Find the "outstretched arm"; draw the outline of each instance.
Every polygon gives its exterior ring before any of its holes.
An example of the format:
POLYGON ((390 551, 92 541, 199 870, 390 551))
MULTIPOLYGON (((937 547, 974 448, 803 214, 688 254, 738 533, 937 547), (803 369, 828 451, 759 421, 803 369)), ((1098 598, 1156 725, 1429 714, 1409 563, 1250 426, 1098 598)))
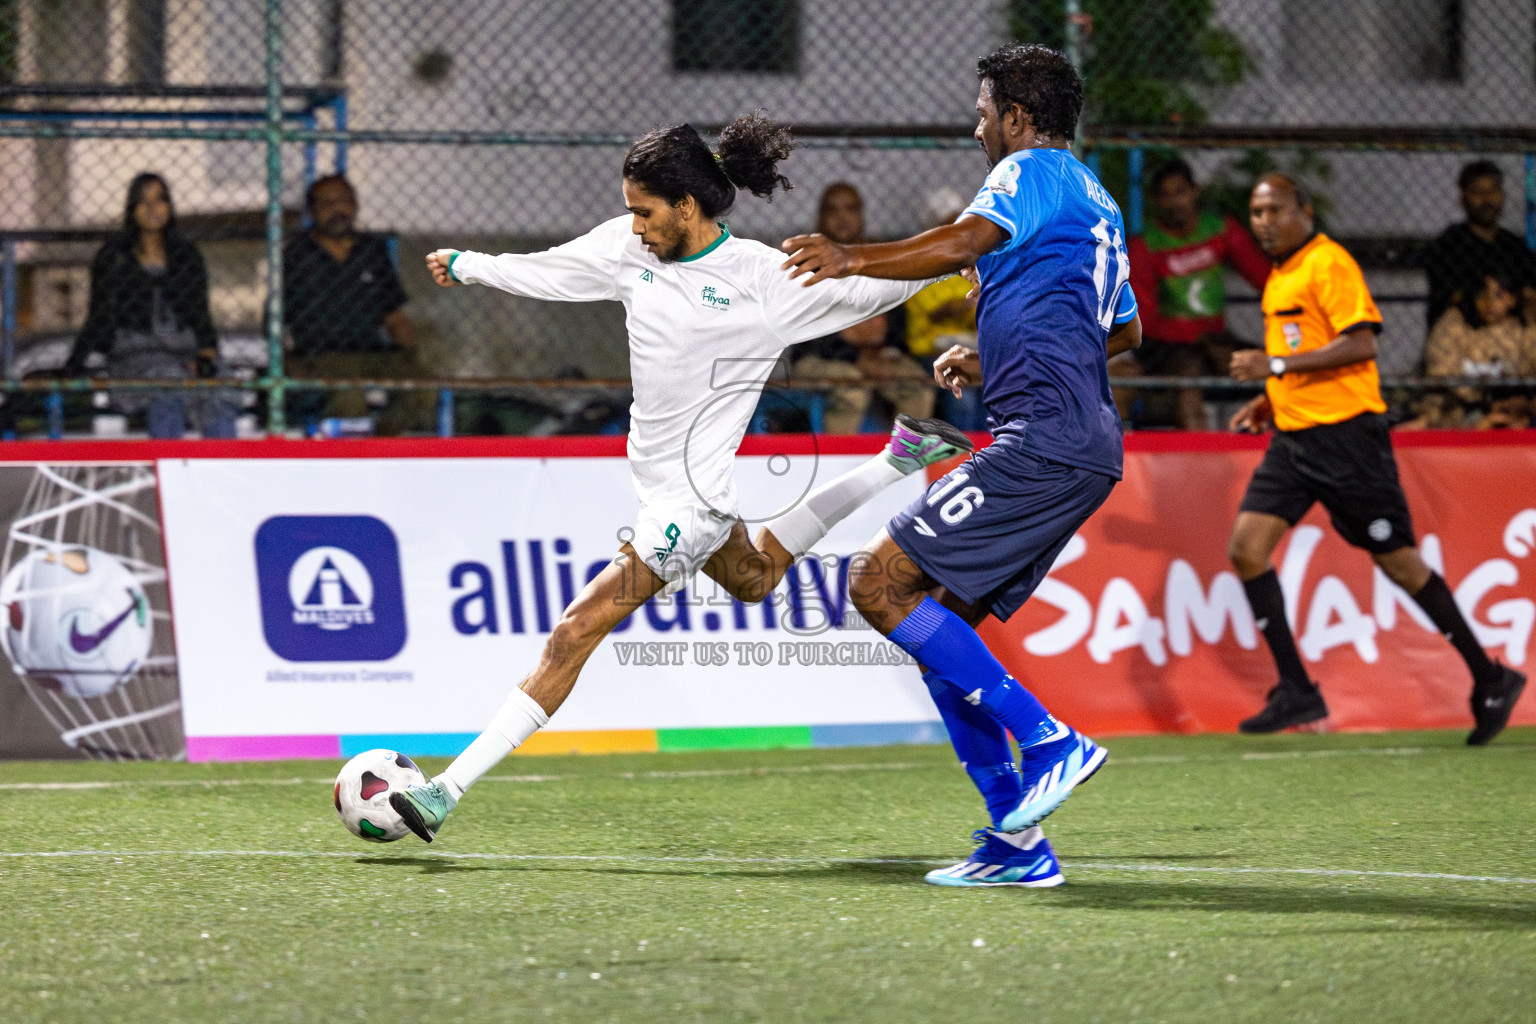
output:
POLYGON ((918 280, 943 276, 961 271, 1007 240, 1008 234, 994 222, 967 213, 953 223, 934 228, 916 236, 896 242, 841 245, 819 234, 801 235, 786 240, 780 248, 790 255, 783 265, 793 279, 810 274, 802 283, 808 285, 826 279, 853 275, 900 280, 918 280))
POLYGON ((425 259, 435 281, 444 287, 466 282, 484 284, 518 295, 552 301, 592 301, 618 299, 617 277, 618 255, 629 236, 626 218, 616 218, 569 242, 541 252, 522 254, 505 253, 495 256, 478 252, 443 249, 429 254, 425 259))
POLYGON ((912 281, 880 280, 864 277, 855 277, 831 282, 822 287, 807 290, 794 283, 778 268, 765 264, 760 279, 763 314, 770 328, 786 345, 837 333, 888 311, 901 304, 932 282, 926 279, 912 281))

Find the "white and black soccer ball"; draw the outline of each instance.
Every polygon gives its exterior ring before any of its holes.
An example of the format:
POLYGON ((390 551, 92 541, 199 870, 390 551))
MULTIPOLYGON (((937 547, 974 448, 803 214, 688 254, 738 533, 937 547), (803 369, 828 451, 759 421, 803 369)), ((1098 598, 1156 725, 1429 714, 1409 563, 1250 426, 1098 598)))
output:
POLYGON ((132 572, 113 555, 84 545, 34 549, 14 565, 0 583, 0 609, 4 615, 0 641, 18 675, 39 686, 76 699, 102 697, 127 681, 142 667, 153 642, 153 616, 143 588, 132 572))
POLYGON ((370 842, 393 842, 405 837, 410 831, 400 816, 389 804, 390 794, 412 785, 426 785, 429 779, 405 754, 385 749, 373 749, 359 754, 344 764, 337 778, 334 793, 335 808, 343 824, 355 836, 370 842))

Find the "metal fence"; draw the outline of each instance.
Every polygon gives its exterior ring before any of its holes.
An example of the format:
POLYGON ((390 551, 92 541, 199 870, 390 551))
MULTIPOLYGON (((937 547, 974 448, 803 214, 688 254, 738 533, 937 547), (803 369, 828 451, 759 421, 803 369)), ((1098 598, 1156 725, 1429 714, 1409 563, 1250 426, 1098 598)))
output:
MULTIPOLYGON (((480 289, 436 290, 421 259, 433 247, 525 252, 567 239, 622 211, 617 168, 628 141, 653 126, 687 120, 705 129, 757 108, 795 125, 804 145, 785 168, 798 188, 770 204, 744 196, 731 216, 732 231, 771 242, 813 226, 822 189, 843 180, 863 192, 867 236, 900 237, 975 188, 986 168, 971 138, 976 58, 1010 39, 1045 42, 1072 52, 1089 84, 1079 149, 1120 201, 1132 232, 1156 217, 1144 178, 1176 154, 1192 165, 1210 211, 1238 214, 1256 172, 1273 165, 1296 171, 1314 187, 1326 228, 1357 252, 1387 313, 1383 371, 1408 383, 1420 372, 1426 331, 1423 249, 1461 214, 1456 177, 1465 162, 1489 158, 1504 172, 1504 227, 1536 245, 1536 12, 1526 0, 1024 0, 972 3, 919 0, 278 0, 0 0, 0 166, 10 187, 0 202, 0 351, 6 396, 0 431, 23 434, 136 428, 175 395, 195 428, 243 416, 242 429, 317 430, 357 414, 388 433, 622 431, 628 357, 619 309, 531 302, 480 289), (124 240, 129 182, 147 170, 169 185, 180 236, 197 248, 166 253, 162 292, 200 265, 218 358, 197 357, 209 335, 185 309, 137 306, 126 281, 154 262, 124 240), (315 181, 342 172, 354 187, 363 241, 333 266, 319 261, 305 195, 315 181), (148 334, 186 358, 133 360, 135 336, 148 334), (390 313, 387 275, 398 277, 406 303, 390 313)), ((1257 341, 1253 297, 1231 276, 1231 328, 1257 341)))

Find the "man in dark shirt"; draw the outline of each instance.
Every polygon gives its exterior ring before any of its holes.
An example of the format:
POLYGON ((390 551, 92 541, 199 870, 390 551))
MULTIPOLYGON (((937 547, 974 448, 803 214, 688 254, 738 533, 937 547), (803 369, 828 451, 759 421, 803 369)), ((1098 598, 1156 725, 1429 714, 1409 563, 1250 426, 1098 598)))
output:
MULTIPOLYGON (((333 175, 317 179, 306 193, 306 204, 314 227, 288 242, 283 255, 285 321, 290 335, 288 374, 299 378, 351 378, 402 379, 416 376, 413 332, 401 309, 407 300, 384 238, 356 232, 357 199, 345 176, 333 175)), ((297 420, 324 414, 351 417, 368 415, 371 408, 361 392, 334 392, 327 404, 316 400, 314 392, 294 395, 293 411, 297 420)), ((382 433, 401 426, 392 415, 379 425, 382 433)))
POLYGON ((1465 222, 1450 226, 1430 245, 1423 258, 1429 286, 1427 325, 1431 330, 1446 310, 1463 298, 1469 288, 1480 288, 1487 274, 1508 274, 1520 287, 1523 307, 1528 323, 1536 316, 1536 257, 1517 235, 1498 226, 1505 201, 1502 170, 1493 161, 1481 160, 1466 164, 1458 178, 1462 206, 1468 217, 1465 222))

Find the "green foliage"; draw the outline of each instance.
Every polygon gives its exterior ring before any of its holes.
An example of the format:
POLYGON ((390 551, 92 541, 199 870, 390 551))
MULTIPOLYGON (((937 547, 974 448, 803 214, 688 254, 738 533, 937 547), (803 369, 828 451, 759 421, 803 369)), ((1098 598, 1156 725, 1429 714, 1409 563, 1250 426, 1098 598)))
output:
POLYGON ((18 51, 20 39, 21 0, 0 0, 0 84, 9 84, 14 82, 16 78, 18 51))
POLYGON ((1308 186, 1311 192, 1318 230, 1327 231, 1327 219, 1332 205, 1324 190, 1332 176, 1332 168, 1326 159, 1313 150, 1300 150, 1279 152, 1261 149, 1249 149, 1221 165, 1203 191, 1204 206, 1218 212, 1231 215, 1243 224, 1247 223, 1249 194, 1258 178, 1271 171, 1280 171, 1308 186))
MULTIPOLYGON (((1091 29, 1084 38, 1082 58, 1086 87, 1085 119, 1098 124, 1135 125, 1189 124, 1202 123, 1209 115, 1202 99, 1213 91, 1237 84, 1254 66, 1235 34, 1211 24, 1214 0, 1084 0, 1081 11, 1091 19, 1091 29)), ((1011 0, 1010 27, 1016 39, 1061 48, 1065 43, 1065 4, 1059 0, 1011 0)))
MULTIPOLYGON (((1084 38, 1081 55, 1085 82, 1085 119, 1086 124, 1128 126, 1195 125, 1208 120, 1207 104, 1215 94, 1238 83, 1254 66, 1238 38, 1226 29, 1213 25, 1214 0, 1084 0, 1081 11, 1091 18, 1091 29, 1084 38)), ((1016 39, 1060 48, 1065 44, 1065 4, 1059 0, 1010 0, 1010 28, 1016 39)), ((1119 151, 1101 152, 1100 179, 1123 204, 1129 183, 1126 154, 1119 151)), ((1174 150, 1147 151, 1147 168, 1174 154, 1174 150)))

